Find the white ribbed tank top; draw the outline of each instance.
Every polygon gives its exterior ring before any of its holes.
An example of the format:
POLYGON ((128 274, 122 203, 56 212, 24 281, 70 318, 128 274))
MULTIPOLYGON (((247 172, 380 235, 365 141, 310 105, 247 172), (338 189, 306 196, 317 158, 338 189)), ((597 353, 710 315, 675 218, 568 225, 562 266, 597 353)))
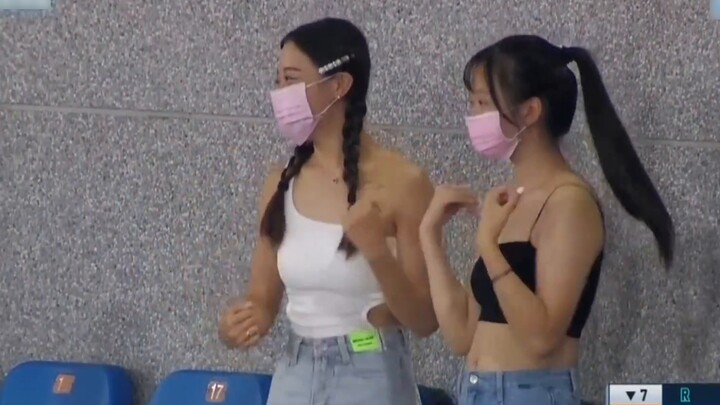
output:
POLYGON ((284 284, 288 299, 286 313, 294 332, 301 336, 311 338, 320 338, 344 335, 360 329, 366 329, 372 327, 367 320, 367 314, 371 308, 384 301, 380 287, 366 259, 358 252, 348 259, 345 252, 337 249, 344 232, 340 224, 322 222, 308 218, 299 213, 295 206, 293 197, 294 181, 291 179, 285 198, 286 229, 283 241, 277 252, 277 262, 280 276, 284 284))

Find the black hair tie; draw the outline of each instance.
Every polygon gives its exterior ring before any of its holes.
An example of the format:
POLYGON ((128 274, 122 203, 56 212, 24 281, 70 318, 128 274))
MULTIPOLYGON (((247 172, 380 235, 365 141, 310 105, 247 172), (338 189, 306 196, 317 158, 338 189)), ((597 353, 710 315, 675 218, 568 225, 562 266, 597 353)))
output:
POLYGON ((283 179, 283 180, 279 182, 278 186, 279 190, 283 192, 287 192, 289 189, 289 180, 283 179))

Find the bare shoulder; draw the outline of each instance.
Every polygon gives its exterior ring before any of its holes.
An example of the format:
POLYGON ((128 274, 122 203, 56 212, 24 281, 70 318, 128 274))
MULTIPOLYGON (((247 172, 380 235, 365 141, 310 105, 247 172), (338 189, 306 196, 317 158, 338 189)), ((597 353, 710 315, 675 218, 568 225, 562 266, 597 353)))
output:
POLYGON ((602 217, 598 197, 592 186, 582 178, 573 174, 564 177, 561 182, 556 183, 554 190, 548 199, 545 210, 546 217, 556 226, 562 226, 562 222, 567 224, 580 222, 588 226, 595 227, 598 231, 602 232, 602 217))
POLYGON ((434 186, 426 170, 400 153, 389 149, 380 149, 376 154, 377 171, 376 176, 388 192, 387 195, 399 214, 404 217, 422 217, 434 194, 434 186))
POLYGON ((555 183, 552 189, 553 191, 548 200, 548 207, 563 205, 567 207, 568 205, 575 206, 582 206, 598 209, 598 200, 596 192, 590 184, 584 179, 578 175, 573 173, 569 173, 560 177, 555 183))
POLYGON ((379 149, 376 153, 376 160, 384 181, 386 185, 391 187, 395 190, 406 192, 421 193, 434 190, 434 187, 426 170, 397 151, 389 149, 379 149))
POLYGON ((538 249, 541 265, 550 268, 567 266, 576 267, 583 270, 583 275, 587 275, 586 271, 590 271, 591 266, 602 250, 605 242, 605 229, 601 211, 591 186, 580 178, 576 178, 557 183, 548 199, 537 225, 533 240, 538 249))

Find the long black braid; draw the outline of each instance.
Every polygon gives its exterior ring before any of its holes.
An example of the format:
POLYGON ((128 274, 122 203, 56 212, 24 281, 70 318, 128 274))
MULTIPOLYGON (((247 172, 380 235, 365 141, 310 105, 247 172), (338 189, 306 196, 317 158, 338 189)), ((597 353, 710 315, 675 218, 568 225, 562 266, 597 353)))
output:
POLYGON ((299 174, 302 167, 310 158, 314 152, 314 148, 313 144, 309 142, 296 147, 288 163, 282 172, 277 188, 275 192, 268 203, 262 218, 260 227, 262 235, 268 237, 271 241, 274 247, 279 246, 283 239, 286 228, 285 207, 285 193, 288 192, 290 180, 299 174))
MULTIPOLYGON (((346 105, 345 120, 343 128, 343 143, 342 147, 344 158, 344 166, 343 179, 348 188, 348 193, 347 200, 350 207, 356 202, 360 179, 359 172, 359 165, 361 141, 361 136, 363 129, 365 116, 367 112, 367 106, 364 98, 350 99, 346 105)), ((356 248, 344 234, 340 242, 339 248, 346 251, 348 258, 356 252, 356 248)))
MULTIPOLYGON (((281 41, 281 49, 288 43, 292 43, 311 59, 318 68, 318 73, 326 78, 342 73, 352 76, 352 85, 343 99, 346 103, 345 120, 342 131, 343 137, 342 149, 344 157, 343 179, 348 189, 347 199, 349 206, 355 204, 360 184, 359 166, 361 135, 363 131, 363 122, 367 112, 366 99, 370 81, 371 64, 368 43, 362 31, 350 21, 336 18, 325 18, 299 26, 287 34, 281 41)), ((276 191, 269 202, 261 220, 261 234, 269 238, 276 248, 282 242, 286 228, 284 206, 285 192, 289 187, 290 180, 298 174, 303 166, 310 158, 314 151, 312 143, 307 143, 296 148, 294 154, 282 174, 276 191)), ((344 235, 337 249, 347 252, 348 257, 357 250, 344 235)))

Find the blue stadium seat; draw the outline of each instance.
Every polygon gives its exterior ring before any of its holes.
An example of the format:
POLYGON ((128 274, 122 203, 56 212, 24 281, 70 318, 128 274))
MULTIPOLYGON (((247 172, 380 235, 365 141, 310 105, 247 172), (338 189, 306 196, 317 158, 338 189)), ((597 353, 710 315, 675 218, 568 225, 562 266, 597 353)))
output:
POLYGON ((206 370, 180 370, 172 373, 164 379, 156 390, 149 405, 201 405, 205 404, 242 405, 265 405, 268 397, 272 376, 267 374, 262 374, 235 372, 226 372, 206 370))
POLYGON ((452 397, 442 389, 429 387, 422 385, 418 386, 421 402, 422 405, 454 405, 454 401, 452 397))
POLYGON ((0 397, 0 405, 132 405, 133 400, 134 388, 130 375, 124 368, 112 365, 42 361, 30 361, 18 365, 9 372, 3 384, 3 388, 0 397))

